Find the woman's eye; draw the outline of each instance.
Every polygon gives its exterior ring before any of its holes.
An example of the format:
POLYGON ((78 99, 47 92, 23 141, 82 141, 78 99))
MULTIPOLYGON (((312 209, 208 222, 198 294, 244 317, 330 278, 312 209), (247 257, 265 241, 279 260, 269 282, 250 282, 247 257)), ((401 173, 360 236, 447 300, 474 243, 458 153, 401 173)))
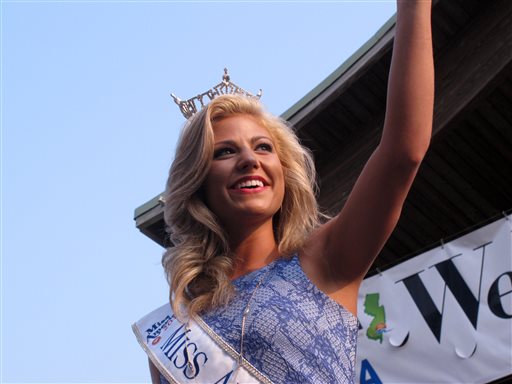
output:
POLYGON ((272 152, 273 150, 272 145, 267 143, 261 143, 263 144, 259 144, 257 148, 264 151, 272 152))
POLYGON ((214 151, 214 159, 225 156, 229 155, 234 154, 234 150, 231 148, 220 148, 214 151))

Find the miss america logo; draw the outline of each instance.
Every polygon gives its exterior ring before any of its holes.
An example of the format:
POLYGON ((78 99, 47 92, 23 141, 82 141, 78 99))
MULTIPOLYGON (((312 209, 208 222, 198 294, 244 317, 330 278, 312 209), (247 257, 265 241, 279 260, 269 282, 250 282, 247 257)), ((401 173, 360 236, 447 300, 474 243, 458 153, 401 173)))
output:
POLYGON ((147 335, 146 338, 146 342, 149 343, 152 339, 152 344, 155 345, 161 340, 160 334, 164 331, 171 325, 174 320, 174 316, 167 315, 164 319, 155 323, 149 328, 146 331, 147 335))

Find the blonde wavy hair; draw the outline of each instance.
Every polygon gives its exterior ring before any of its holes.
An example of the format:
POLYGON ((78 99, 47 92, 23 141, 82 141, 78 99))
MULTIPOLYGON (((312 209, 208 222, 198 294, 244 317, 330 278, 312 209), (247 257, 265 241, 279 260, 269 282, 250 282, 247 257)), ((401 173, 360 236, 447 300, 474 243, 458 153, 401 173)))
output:
POLYGON ((203 312, 228 303, 234 292, 230 277, 233 270, 233 255, 229 248, 227 235, 216 217, 205 203, 203 184, 209 171, 213 156, 214 140, 213 127, 216 122, 232 115, 243 114, 252 116, 268 130, 274 142, 277 154, 282 164, 285 182, 285 193, 281 208, 274 216, 274 233, 280 256, 289 256, 300 249, 311 230, 318 225, 320 216, 315 196, 316 187, 314 162, 308 150, 300 145, 298 138, 285 121, 265 111, 262 105, 257 99, 236 95, 223 95, 216 98, 187 122, 179 139, 174 160, 170 168, 165 195, 164 218, 172 245, 164 253, 162 261, 170 286, 172 310, 181 320, 187 315, 193 318, 203 312))

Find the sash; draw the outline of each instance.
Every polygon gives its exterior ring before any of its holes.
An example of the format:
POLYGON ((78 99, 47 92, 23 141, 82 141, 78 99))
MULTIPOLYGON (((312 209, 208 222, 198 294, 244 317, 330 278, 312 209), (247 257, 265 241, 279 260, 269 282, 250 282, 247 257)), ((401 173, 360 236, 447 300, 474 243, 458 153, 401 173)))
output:
POLYGON ((174 315, 169 302, 144 317, 132 325, 132 329, 136 336, 139 343, 162 375, 171 383, 185 384, 202 383, 220 384, 237 383, 272 383, 265 375, 260 372, 246 360, 242 359, 237 370, 237 363, 240 355, 216 333, 200 318, 195 322, 191 320, 187 326, 179 321, 174 315))

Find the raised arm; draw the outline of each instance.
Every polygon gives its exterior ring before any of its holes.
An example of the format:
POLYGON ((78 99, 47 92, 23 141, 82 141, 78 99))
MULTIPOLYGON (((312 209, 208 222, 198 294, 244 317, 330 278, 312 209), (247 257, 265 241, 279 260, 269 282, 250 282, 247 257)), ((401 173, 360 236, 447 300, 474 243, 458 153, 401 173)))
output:
POLYGON ((381 142, 366 164, 340 214, 315 232, 303 251, 301 258, 305 271, 316 284, 333 298, 355 313, 359 286, 369 267, 384 245, 397 223, 405 199, 430 142, 433 112, 434 78, 431 32, 431 0, 397 0, 397 20, 387 97, 386 114, 381 142))
POLYGON ((419 165, 429 145, 432 125, 434 94, 434 71, 431 32, 431 0, 398 0, 397 5, 397 18, 396 31, 389 80, 386 114, 382 138, 379 150, 391 151, 400 156, 399 161, 413 161, 415 166, 419 165))

